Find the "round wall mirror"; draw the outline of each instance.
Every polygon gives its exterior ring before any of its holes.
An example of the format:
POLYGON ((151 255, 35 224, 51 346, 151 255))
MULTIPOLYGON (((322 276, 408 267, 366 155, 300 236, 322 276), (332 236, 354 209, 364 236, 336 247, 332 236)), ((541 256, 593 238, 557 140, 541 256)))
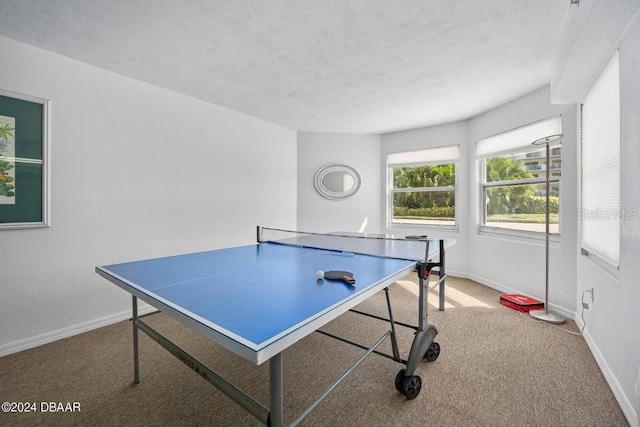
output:
POLYGON ((314 182, 318 193, 324 197, 333 200, 340 200, 351 196, 359 190, 360 186, 360 176, 354 168, 343 164, 329 164, 321 168, 316 172, 314 182))
POLYGON ((338 171, 327 173, 322 180, 322 185, 327 189, 333 192, 343 192, 348 191, 352 188, 355 183, 355 181, 352 175, 346 172, 338 171))

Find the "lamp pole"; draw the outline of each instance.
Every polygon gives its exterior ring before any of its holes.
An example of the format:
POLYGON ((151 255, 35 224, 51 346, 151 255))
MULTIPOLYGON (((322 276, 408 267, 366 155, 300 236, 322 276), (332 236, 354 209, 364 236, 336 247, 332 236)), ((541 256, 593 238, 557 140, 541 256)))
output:
POLYGON ((544 310, 533 310, 529 312, 530 316, 536 319, 548 322, 554 324, 561 324, 566 321, 563 317, 549 310, 549 275, 550 253, 550 205, 549 201, 550 185, 550 143, 555 142, 559 143, 563 135, 559 134, 545 137, 537 140, 532 143, 533 146, 545 145, 546 149, 546 198, 545 215, 546 219, 545 236, 545 247, 546 251, 545 268, 545 291, 544 310))

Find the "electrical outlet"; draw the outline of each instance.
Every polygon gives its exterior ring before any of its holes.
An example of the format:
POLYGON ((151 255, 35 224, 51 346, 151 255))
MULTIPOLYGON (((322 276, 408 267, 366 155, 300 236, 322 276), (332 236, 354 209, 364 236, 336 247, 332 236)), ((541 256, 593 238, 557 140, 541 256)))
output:
POLYGON ((590 308, 588 303, 584 301, 584 294, 586 293, 590 293, 591 295, 591 299, 592 305, 594 302, 594 288, 592 287, 589 289, 585 289, 583 292, 582 297, 582 301, 581 301, 583 309, 587 309, 588 310, 590 308))

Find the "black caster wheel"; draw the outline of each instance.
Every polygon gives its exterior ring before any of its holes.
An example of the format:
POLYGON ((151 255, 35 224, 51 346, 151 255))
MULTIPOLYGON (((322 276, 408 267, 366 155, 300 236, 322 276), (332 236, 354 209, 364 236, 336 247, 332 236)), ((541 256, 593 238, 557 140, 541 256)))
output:
POLYGON ((402 393, 402 385, 405 375, 406 370, 405 369, 401 369, 396 376, 395 381, 395 386, 398 392, 402 393))
POLYGON ((416 375, 408 377, 404 377, 404 380, 402 384, 402 388, 401 393, 409 400, 415 399, 419 394, 421 390, 421 378, 416 375))
POLYGON ((426 352, 424 356, 425 359, 429 362, 435 361, 438 357, 440 353, 440 346, 437 342, 433 342, 429 347, 426 352))

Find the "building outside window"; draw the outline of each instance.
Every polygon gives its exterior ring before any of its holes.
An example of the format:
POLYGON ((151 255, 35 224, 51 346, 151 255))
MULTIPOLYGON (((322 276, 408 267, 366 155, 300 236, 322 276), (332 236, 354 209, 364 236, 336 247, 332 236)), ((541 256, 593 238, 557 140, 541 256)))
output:
POLYGON ((548 168, 550 175, 550 190, 549 194, 550 214, 550 233, 560 233, 559 227, 561 167, 561 147, 552 147, 550 151, 550 162, 546 165, 546 147, 532 146, 532 142, 540 138, 561 133, 561 118, 557 116, 480 140, 477 145, 477 156, 479 160, 481 191, 481 229, 488 230, 497 229, 544 233, 546 228, 546 174, 548 168))

